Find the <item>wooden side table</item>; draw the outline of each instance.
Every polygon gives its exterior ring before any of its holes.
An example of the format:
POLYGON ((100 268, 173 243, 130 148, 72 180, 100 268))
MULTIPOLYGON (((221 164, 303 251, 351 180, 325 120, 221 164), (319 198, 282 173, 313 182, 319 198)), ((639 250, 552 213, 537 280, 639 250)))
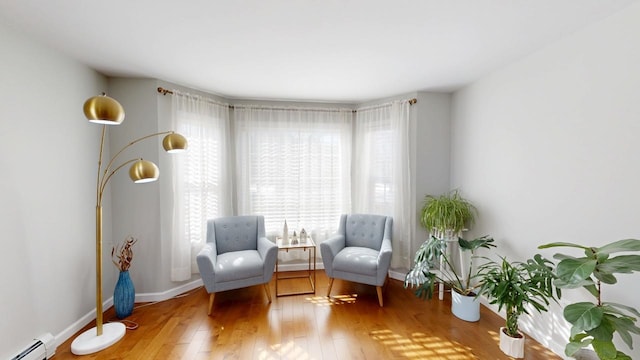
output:
POLYGON ((297 243, 291 243, 291 241, 285 243, 281 237, 277 237, 276 241, 279 251, 299 250, 308 251, 308 266, 304 274, 285 275, 285 274, 279 272, 279 256, 276 261, 276 297, 305 294, 315 294, 316 274, 316 245, 312 238, 308 236, 305 242, 298 241, 297 243), (296 278, 308 278, 311 289, 307 291, 280 293, 278 289, 278 282, 289 279, 294 279, 296 278))

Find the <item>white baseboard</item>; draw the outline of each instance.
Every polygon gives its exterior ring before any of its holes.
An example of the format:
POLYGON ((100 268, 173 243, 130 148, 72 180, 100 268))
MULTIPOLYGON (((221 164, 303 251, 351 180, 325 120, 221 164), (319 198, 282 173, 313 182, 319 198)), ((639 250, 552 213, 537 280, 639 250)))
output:
POLYGON ((148 293, 136 294, 135 299, 135 303, 142 302, 157 302, 167 300, 184 293, 197 288, 204 285, 201 279, 198 279, 193 281, 179 286, 168 290, 163 292, 153 293, 148 293))
POLYGON ((406 272, 402 272, 395 270, 390 270, 389 273, 389 277, 396 280, 404 281, 406 274, 406 272))
MULTIPOLYGON (((95 319, 96 319, 96 309, 94 308, 91 312, 87 313, 78 320, 66 328, 61 332, 55 335, 55 342, 56 348, 69 339, 89 323, 95 319)), ((109 297, 106 301, 103 302, 103 309, 107 309, 113 305, 113 297, 109 297)))

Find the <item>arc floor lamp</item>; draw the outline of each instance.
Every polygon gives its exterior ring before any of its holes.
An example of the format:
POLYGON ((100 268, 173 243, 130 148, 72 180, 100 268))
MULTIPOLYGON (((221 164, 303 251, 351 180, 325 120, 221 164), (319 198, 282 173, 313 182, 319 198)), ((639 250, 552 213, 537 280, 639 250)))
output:
POLYGON ((124 119, 125 115, 123 107, 114 99, 103 94, 89 98, 84 104, 84 113, 89 121, 103 125, 100 143, 96 195, 96 326, 84 332, 74 339, 71 345, 71 352, 77 355, 91 354, 109 347, 118 341, 125 335, 126 329, 124 324, 117 322, 103 324, 102 293, 102 200, 107 184, 114 174, 124 167, 130 164, 129 175, 132 181, 136 183, 145 183, 157 180, 159 175, 159 169, 153 162, 138 158, 127 160, 116 166, 116 161, 123 151, 135 144, 149 138, 164 135, 163 144, 165 151, 172 153, 184 151, 187 147, 187 140, 181 135, 172 131, 161 132, 148 135, 134 140, 115 153, 105 167, 103 167, 103 151, 107 125, 119 125, 124 119))

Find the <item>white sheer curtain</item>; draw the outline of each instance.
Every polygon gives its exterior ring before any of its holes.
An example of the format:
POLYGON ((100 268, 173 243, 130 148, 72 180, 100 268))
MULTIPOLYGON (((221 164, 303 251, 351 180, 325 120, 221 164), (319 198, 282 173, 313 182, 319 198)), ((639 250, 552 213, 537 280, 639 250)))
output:
POLYGON ((318 243, 337 230, 340 215, 350 210, 350 176, 352 111, 339 109, 271 108, 244 106, 236 106, 234 112, 234 129, 236 145, 236 183, 238 214, 264 214, 267 234, 271 236, 280 235, 286 218, 290 233, 304 228, 318 243))
POLYGON ((183 281, 191 278, 191 274, 197 272, 195 257, 206 241, 206 221, 211 218, 233 214, 231 171, 229 156, 231 150, 229 123, 229 108, 227 104, 223 104, 198 96, 174 91, 172 98, 172 114, 173 128, 188 139, 188 152, 177 157, 173 173, 174 199, 172 229, 171 281, 183 281))
POLYGON ((382 214, 392 216, 394 220, 392 268, 410 268, 411 263, 410 246, 413 226, 411 207, 410 128, 409 101, 395 101, 390 103, 368 108, 357 109, 354 127, 353 183, 352 188, 353 212, 382 214))

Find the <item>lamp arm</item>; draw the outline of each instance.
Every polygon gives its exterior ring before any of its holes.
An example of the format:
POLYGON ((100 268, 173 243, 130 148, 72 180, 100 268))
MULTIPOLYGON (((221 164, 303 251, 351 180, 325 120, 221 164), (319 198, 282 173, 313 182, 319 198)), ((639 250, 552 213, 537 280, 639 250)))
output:
POLYGON ((105 170, 105 174, 118 156, 125 150, 131 146, 139 142, 152 137, 161 135, 172 134, 176 132, 171 130, 169 131, 160 132, 148 135, 142 137, 132 141, 116 153, 112 158, 105 170))
POLYGON ((96 204, 99 205, 101 204, 102 192, 100 191, 101 185, 100 187, 101 183, 102 180, 100 175, 101 171, 102 164, 103 150, 104 142, 106 131, 106 125, 103 125, 102 127, 100 147, 99 153, 97 181, 96 192, 96 204))
POLYGON ((115 161, 119 156, 123 152, 130 147, 135 144, 146 139, 157 136, 171 134, 175 133, 175 131, 167 131, 150 134, 139 138, 132 141, 119 150, 111 159, 108 164, 105 168, 101 177, 100 175, 102 156, 102 151, 104 139, 104 134, 106 125, 103 125, 103 133, 101 143, 100 152, 100 156, 98 172, 98 182, 97 186, 98 190, 97 199, 97 203, 100 204, 101 200, 102 194, 110 177, 118 171, 121 167, 138 159, 128 161, 120 166, 114 170, 108 175, 112 166, 115 161))
MULTIPOLYGON (((112 176, 120 170, 120 169, 129 164, 135 162, 139 160, 142 160, 142 158, 135 158, 127 161, 123 163, 118 166, 108 174, 108 176, 104 176, 100 185, 99 190, 99 200, 97 205, 101 207, 101 202, 103 193, 106 186, 112 176)), ((106 171, 105 174, 106 175, 106 171)))

